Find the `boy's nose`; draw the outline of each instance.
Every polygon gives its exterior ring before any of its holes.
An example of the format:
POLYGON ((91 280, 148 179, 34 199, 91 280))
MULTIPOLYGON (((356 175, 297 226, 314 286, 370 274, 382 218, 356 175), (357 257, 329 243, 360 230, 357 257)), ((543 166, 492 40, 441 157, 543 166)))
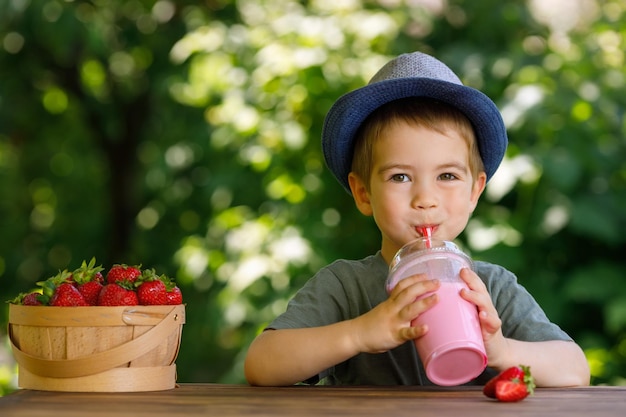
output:
POLYGON ((414 200, 414 207, 417 209, 428 209, 435 208, 436 204, 434 200, 426 199, 421 199, 417 200, 418 199, 414 200))
POLYGON ((412 201, 412 206, 417 209, 424 210, 433 208, 437 206, 437 200, 434 194, 427 189, 429 187, 420 187, 420 189, 415 189, 412 201))

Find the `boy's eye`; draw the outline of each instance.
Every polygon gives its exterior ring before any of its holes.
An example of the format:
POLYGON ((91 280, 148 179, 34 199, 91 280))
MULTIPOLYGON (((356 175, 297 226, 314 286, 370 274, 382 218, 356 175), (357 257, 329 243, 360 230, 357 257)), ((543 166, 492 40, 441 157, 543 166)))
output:
POLYGON ((391 176, 391 181, 396 182, 405 182, 409 181, 409 179, 408 175, 404 174, 395 174, 391 176))
POLYGON ((442 180, 447 181, 453 180, 457 178, 457 176, 451 173, 443 173, 445 174, 442 174, 438 177, 442 180))

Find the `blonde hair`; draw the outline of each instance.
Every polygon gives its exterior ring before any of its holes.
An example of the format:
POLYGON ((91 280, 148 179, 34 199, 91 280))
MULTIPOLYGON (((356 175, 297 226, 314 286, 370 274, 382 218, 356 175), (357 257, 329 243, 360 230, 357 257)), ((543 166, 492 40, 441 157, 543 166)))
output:
POLYGON ((393 101, 382 106, 369 115, 357 132, 355 142, 351 170, 364 181, 367 189, 369 190, 373 160, 373 145, 381 136, 384 130, 395 123, 404 122, 414 126, 428 128, 444 135, 447 129, 454 129, 464 140, 468 144, 470 169, 474 179, 478 178, 478 173, 486 171, 481 158, 472 124, 464 114, 454 107, 434 99, 419 97, 410 97, 393 101))

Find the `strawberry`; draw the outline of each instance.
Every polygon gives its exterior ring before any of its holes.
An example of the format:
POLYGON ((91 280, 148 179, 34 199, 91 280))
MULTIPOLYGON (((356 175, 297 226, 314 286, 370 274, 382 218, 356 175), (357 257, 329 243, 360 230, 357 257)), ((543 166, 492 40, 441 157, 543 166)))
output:
POLYGON ((107 283, 110 284, 122 282, 127 281, 125 282, 133 283, 142 275, 142 271, 140 270, 140 266, 130 266, 123 264, 116 264, 108 271, 106 278, 107 283))
POLYGON ((103 287, 103 285, 97 280, 93 280, 95 281, 90 281, 82 284, 78 284, 77 288, 87 303, 92 306, 96 306, 98 300, 99 294, 103 287))
POLYGON ((32 292, 28 294, 27 294, 22 298, 21 303, 23 305, 31 305, 29 306, 43 305, 43 303, 38 298, 42 295, 40 293, 36 292, 32 292))
POLYGON ((93 306, 97 305, 97 301, 99 293, 103 286, 104 279, 101 272, 104 269, 100 266, 95 266, 95 258, 92 258, 88 264, 84 260, 80 267, 73 271, 68 281, 73 282, 88 304, 93 306))
POLYGON ((486 384, 483 389, 483 394, 491 398, 496 398, 495 391, 497 381, 502 380, 507 380, 518 379, 523 378, 524 372, 521 367, 514 366, 507 369, 501 372, 490 380, 486 384))
POLYGON ((99 282, 103 283, 104 279, 101 272, 104 269, 100 266, 95 266, 96 261, 94 256, 88 264, 84 259, 80 267, 73 271, 69 280, 73 282, 78 285, 93 281, 99 282))
POLYGON ((136 292, 123 286, 128 284, 118 284, 114 283, 105 285, 100 292, 98 298, 97 305, 102 306, 110 306, 133 305, 138 305, 138 301, 136 292))
POLYGON ((98 271, 94 274, 93 281, 99 282, 100 283, 104 285, 105 281, 104 277, 102 273, 98 271))
POLYGON ((172 289, 166 292, 166 296, 167 300, 166 304, 169 305, 178 305, 182 304, 182 293, 179 287, 175 286, 172 289))
POLYGON ((72 284, 68 282, 64 282, 57 287, 54 292, 50 300, 49 305, 54 306, 87 306, 88 304, 80 293, 72 284))
POLYGON ((148 269, 143 271, 142 275, 136 283, 139 302, 142 305, 173 305, 182 304, 182 294, 180 290, 168 276, 164 275, 157 275, 154 269, 148 269))
POLYGON ((499 401, 506 402, 516 402, 526 398, 529 394, 527 387, 524 383, 515 381, 504 380, 496 381, 496 397, 499 401))
POLYGON ((519 365, 504 370, 487 382, 483 389, 483 394, 491 398, 495 398, 501 401, 509 402, 522 400, 524 398, 533 393, 535 386, 534 379, 531 374, 529 366, 519 365))
POLYGON ((157 278, 153 280, 148 281, 144 281, 137 289, 137 293, 139 304, 144 305, 167 305, 167 291, 165 283, 161 280, 157 278))
MULTIPOLYGON (((62 270, 56 275, 49 278, 44 281, 39 282, 36 284, 42 288, 42 292, 41 296, 37 297, 40 302, 45 305, 52 305, 52 299, 58 291, 59 287, 64 284, 68 284, 72 287, 71 274, 68 270, 62 270)), ((66 292, 68 297, 77 298, 69 289, 65 288, 61 292, 66 292)), ((60 302, 65 303, 62 299, 60 302)))
POLYGON ((37 291, 33 291, 29 293, 20 293, 17 297, 12 300, 7 301, 12 304, 32 306, 43 305, 45 304, 41 300, 45 300, 41 293, 37 291))

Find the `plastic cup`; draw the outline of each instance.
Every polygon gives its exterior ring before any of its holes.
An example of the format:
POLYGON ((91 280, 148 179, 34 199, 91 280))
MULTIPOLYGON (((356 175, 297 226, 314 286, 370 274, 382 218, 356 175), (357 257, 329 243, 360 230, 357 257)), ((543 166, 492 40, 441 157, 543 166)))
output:
POLYGON ((440 279, 441 285, 437 292, 439 300, 435 305, 412 321, 413 326, 428 324, 428 332, 423 336, 415 340, 415 345, 429 380, 438 385, 445 386, 461 385, 479 376, 488 364, 476 306, 460 297, 460 290, 468 287, 460 278, 460 270, 465 267, 472 268, 472 261, 453 242, 421 238, 409 243, 398 251, 391 263, 386 285, 389 294, 400 280, 416 274, 425 273, 431 279, 440 279))

